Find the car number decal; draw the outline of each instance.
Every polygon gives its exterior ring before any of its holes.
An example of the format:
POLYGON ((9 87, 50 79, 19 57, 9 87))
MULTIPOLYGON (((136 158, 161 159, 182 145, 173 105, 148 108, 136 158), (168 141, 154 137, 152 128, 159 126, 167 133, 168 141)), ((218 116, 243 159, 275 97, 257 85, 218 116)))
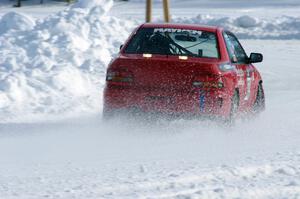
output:
POLYGON ((200 111, 203 112, 205 107, 205 93, 203 92, 201 92, 199 98, 200 111))

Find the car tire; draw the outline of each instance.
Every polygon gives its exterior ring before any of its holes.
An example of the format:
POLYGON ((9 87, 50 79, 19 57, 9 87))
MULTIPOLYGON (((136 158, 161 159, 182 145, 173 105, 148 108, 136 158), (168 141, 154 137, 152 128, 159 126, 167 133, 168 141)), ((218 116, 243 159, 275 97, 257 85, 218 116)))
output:
POLYGON ((235 90, 233 95, 231 99, 231 103, 230 112, 228 118, 226 120, 226 124, 231 125, 233 125, 235 122, 238 111, 239 105, 239 94, 237 90, 235 90))
POLYGON ((258 85, 256 98, 253 106, 253 111, 254 113, 258 113, 262 112, 265 108, 265 96, 263 87, 262 83, 259 83, 258 85))
POLYGON ((113 119, 115 116, 115 112, 112 110, 106 110, 104 109, 102 113, 102 118, 105 122, 106 121, 113 119))

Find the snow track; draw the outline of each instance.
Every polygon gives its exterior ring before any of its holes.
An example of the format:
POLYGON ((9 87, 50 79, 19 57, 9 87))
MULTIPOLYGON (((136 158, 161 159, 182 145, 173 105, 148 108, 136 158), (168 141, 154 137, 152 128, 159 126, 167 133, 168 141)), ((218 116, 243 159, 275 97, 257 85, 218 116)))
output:
POLYGON ((253 198, 283 198, 287 196, 290 198, 299 198, 300 189, 299 180, 299 167, 294 168, 289 164, 299 165, 300 159, 298 154, 298 159, 291 162, 288 159, 289 165, 283 158, 282 162, 277 160, 283 157, 274 156, 275 160, 271 164, 235 167, 224 166, 216 168, 204 168, 183 163, 179 168, 170 167, 162 169, 163 165, 156 164, 148 166, 152 169, 145 172, 140 172, 137 165, 120 169, 119 171, 109 169, 109 166, 98 166, 106 168, 105 172, 98 169, 74 168, 70 165, 61 170, 54 170, 46 176, 40 177, 38 172, 34 175, 30 177, 5 178, 6 181, 1 185, 1 190, 16 190, 15 197, 11 197, 6 191, 2 198, 18 198, 18 197, 35 199, 42 198, 72 198, 76 199, 85 198, 147 198, 151 199, 166 198, 253 198), (14 182, 18 182, 18 184, 11 183, 6 185, 7 181, 14 182), (103 173, 110 174, 114 175, 105 176, 103 173), (173 173, 169 173, 171 169, 173 173), (22 195, 18 195, 21 191, 22 195), (39 183, 38 187, 35 185, 39 183), (129 170, 124 172, 125 169, 129 170))
POLYGON ((277 139, 280 137, 276 131, 273 132, 274 147, 266 146, 266 140, 262 139, 257 140, 249 134, 238 134, 234 131, 230 133, 216 127, 198 126, 197 130, 207 130, 199 132, 190 130, 190 124, 206 125, 202 122, 192 121, 186 126, 185 122, 166 123, 145 127, 130 124, 123 126, 97 123, 90 121, 48 125, 50 124, 43 124, 33 127, 26 125, 18 127, 24 131, 22 133, 15 127, 6 127, 11 134, 2 134, 0 145, 1 164, 0 177, 0 198, 7 199, 28 198, 32 199, 49 198, 77 199, 86 198, 101 198, 105 199, 124 198, 147 198, 151 199, 166 198, 170 199, 195 198, 300 198, 300 152, 293 151, 284 149, 284 142, 280 143, 277 139), (250 147, 245 147, 245 139, 250 147), (42 128, 43 132, 39 132, 42 128))

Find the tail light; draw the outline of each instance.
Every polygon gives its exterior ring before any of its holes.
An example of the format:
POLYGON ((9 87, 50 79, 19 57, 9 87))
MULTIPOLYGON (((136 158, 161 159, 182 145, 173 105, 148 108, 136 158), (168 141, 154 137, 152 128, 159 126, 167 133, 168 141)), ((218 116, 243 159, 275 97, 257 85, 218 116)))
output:
POLYGON ((121 83, 130 83, 134 81, 133 76, 131 72, 126 70, 114 70, 112 71, 108 71, 106 75, 106 81, 110 82, 121 83))
POLYGON ((221 77, 219 76, 201 76, 194 78, 193 83, 192 83, 194 87, 201 88, 211 88, 220 89, 224 87, 224 84, 221 77))

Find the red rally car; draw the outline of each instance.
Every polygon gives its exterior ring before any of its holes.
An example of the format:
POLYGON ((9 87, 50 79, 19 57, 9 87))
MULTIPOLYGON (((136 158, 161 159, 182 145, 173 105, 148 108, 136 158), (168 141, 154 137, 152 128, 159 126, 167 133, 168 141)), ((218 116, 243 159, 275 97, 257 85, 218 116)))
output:
POLYGON ((248 57, 237 38, 234 34, 219 27, 214 27, 194 25, 172 24, 144 24, 135 29, 125 44, 121 46, 120 54, 108 66, 106 77, 106 84, 104 92, 104 103, 103 114, 104 118, 109 118, 115 114, 136 112, 147 113, 160 113, 170 115, 179 115, 220 117, 226 120, 232 120, 242 113, 253 112, 259 112, 265 108, 265 99, 261 76, 252 63, 262 62, 263 58, 262 54, 252 53, 248 57))

